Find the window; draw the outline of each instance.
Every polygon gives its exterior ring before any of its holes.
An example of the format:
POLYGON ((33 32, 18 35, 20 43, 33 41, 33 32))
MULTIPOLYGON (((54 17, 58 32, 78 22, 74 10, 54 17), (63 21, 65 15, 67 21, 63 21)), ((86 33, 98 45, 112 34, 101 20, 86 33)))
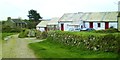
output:
POLYGON ((99 28, 101 26, 99 22, 98 25, 99 28))

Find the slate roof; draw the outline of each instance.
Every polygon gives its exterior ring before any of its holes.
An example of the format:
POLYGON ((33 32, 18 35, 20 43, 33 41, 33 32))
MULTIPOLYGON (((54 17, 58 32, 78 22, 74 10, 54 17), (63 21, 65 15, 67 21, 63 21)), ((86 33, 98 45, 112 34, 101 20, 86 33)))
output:
POLYGON ((27 24, 27 23, 19 19, 12 19, 11 18, 12 22, 17 23, 22 23, 27 24))

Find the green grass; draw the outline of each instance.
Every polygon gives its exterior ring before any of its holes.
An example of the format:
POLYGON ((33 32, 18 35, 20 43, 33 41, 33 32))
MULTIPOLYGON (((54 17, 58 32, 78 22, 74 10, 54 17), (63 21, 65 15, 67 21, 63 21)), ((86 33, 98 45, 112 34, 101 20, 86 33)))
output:
POLYGON ((17 33, 2 33, 2 40, 6 37, 12 35, 17 33))
POLYGON ((30 45, 28 46, 32 49, 33 49, 34 52, 37 57, 42 58, 116 58, 117 56, 117 54, 110 52, 103 52, 97 51, 83 50, 78 49, 75 47, 70 47, 55 43, 52 43, 46 40, 46 41, 35 43, 28 44, 30 45))

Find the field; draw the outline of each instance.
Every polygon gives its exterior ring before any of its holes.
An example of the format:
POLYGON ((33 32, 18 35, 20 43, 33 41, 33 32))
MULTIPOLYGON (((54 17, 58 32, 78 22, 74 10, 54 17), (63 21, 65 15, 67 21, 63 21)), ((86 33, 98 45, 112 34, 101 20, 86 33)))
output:
POLYGON ((111 52, 107 52, 95 51, 86 50, 82 50, 72 47, 65 46, 60 44, 54 43, 55 42, 52 43, 46 40, 46 41, 41 42, 37 43, 33 43, 29 44, 29 47, 34 50, 34 54, 35 53, 37 57, 42 58, 116 58, 117 56, 117 54, 111 52))

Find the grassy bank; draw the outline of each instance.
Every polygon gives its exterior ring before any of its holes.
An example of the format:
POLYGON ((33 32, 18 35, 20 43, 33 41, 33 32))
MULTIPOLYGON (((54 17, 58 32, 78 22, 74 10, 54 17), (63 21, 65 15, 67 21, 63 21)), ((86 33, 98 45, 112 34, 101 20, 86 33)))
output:
POLYGON ((117 54, 110 52, 105 52, 97 51, 83 50, 78 49, 74 47, 65 46, 54 42, 50 42, 47 40, 42 42, 37 43, 33 43, 29 44, 29 47, 34 50, 35 53, 37 57, 42 58, 116 58, 117 56, 117 54))
POLYGON ((2 40, 6 37, 14 34, 18 34, 16 33, 2 33, 2 40))

